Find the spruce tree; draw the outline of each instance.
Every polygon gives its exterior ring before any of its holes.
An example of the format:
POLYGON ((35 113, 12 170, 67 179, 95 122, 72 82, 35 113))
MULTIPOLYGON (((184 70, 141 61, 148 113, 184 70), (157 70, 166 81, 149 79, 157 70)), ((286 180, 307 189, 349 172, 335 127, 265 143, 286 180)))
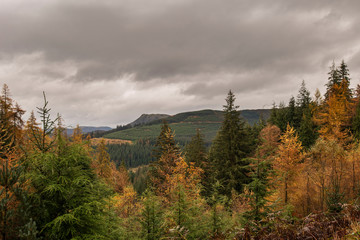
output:
POLYGON ((172 130, 165 120, 161 127, 161 131, 157 139, 156 145, 153 151, 153 156, 157 159, 150 165, 149 176, 149 186, 153 188, 154 191, 162 191, 161 186, 163 186, 165 181, 166 176, 170 174, 172 170, 176 165, 176 159, 178 159, 180 155, 180 149, 176 144, 174 138, 174 134, 172 130))
POLYGON ((289 114, 288 113, 288 109, 282 101, 279 105, 280 106, 276 106, 274 103, 272 108, 270 117, 268 121, 270 123, 279 127, 283 133, 286 129, 288 122, 289 117, 288 119, 289 114))
POLYGON ((102 239, 110 237, 108 231, 107 219, 108 215, 107 208, 108 202, 111 195, 110 189, 101 182, 97 177, 91 165, 92 161, 88 151, 82 144, 76 143, 71 143, 66 139, 64 139, 62 134, 51 135, 55 125, 54 121, 50 117, 50 112, 45 98, 45 106, 39 109, 44 128, 40 132, 39 136, 34 136, 33 149, 26 157, 26 177, 29 181, 31 190, 30 197, 33 207, 31 210, 31 215, 39 228, 39 237, 45 239, 102 239))
POLYGON ((303 80, 302 83, 298 93, 296 105, 297 105, 297 119, 299 120, 299 124, 297 128, 296 129, 298 133, 299 139, 302 143, 305 148, 308 148, 315 143, 317 136, 316 132, 316 127, 312 120, 313 116, 310 106, 311 102, 310 93, 306 88, 305 83, 303 80))
POLYGON ((311 111, 308 107, 307 109, 304 109, 301 124, 300 122, 300 127, 298 131, 299 140, 300 140, 305 148, 308 149, 315 143, 317 138, 317 134, 316 127, 312 120, 312 116, 311 111))
POLYGON ((249 208, 243 215, 243 225, 250 227, 253 231, 257 232, 261 225, 261 221, 270 213, 271 207, 267 198, 271 193, 271 184, 270 177, 273 176, 272 163, 275 157, 275 152, 279 143, 280 133, 280 129, 273 125, 267 125, 260 133, 260 144, 256 150, 255 157, 251 159, 251 170, 252 182, 247 185, 249 192, 246 196, 249 200, 249 208))
POLYGON ((194 162, 195 166, 198 167, 203 167, 203 166, 207 159, 207 155, 206 148, 204 140, 204 136, 201 134, 200 129, 196 129, 196 135, 192 137, 191 141, 186 145, 185 150, 185 159, 188 163, 190 162, 194 162))
POLYGON ((335 62, 333 62, 330 68, 330 72, 328 72, 329 77, 328 78, 328 83, 325 85, 326 87, 325 99, 329 99, 328 98, 333 92, 333 86, 335 85, 339 85, 341 81, 341 77, 339 76, 339 72, 335 65, 335 62))
POLYGON ((309 107, 309 105, 311 102, 310 92, 307 89, 305 83, 305 81, 302 81, 297 98, 296 105, 301 109, 305 109, 309 107))
POLYGON ((142 199, 144 207, 141 214, 140 221, 142 228, 142 235, 144 239, 149 240, 156 240, 161 238, 164 234, 165 221, 160 199, 154 195, 155 194, 148 190, 144 194, 143 199, 142 199))
POLYGON ((226 99, 226 105, 224 105, 224 120, 221 127, 216 136, 211 147, 209 158, 211 166, 211 173, 204 173, 207 174, 211 174, 219 181, 223 188, 220 193, 229 197, 230 198, 233 189, 240 193, 243 191, 243 186, 251 181, 248 175, 248 162, 246 158, 250 151, 248 135, 244 129, 244 122, 240 117, 239 107, 235 105, 235 96, 230 90, 226 99))
POLYGON ((295 127, 293 128, 297 128, 299 124, 299 122, 297 118, 296 117, 296 111, 297 111, 296 107, 295 98, 292 96, 289 101, 289 103, 287 109, 286 120, 289 125, 295 127))
POLYGON ((179 152, 179 148, 176 144, 174 137, 175 137, 173 132, 171 128, 168 124, 166 120, 163 120, 163 122, 161 126, 161 130, 159 135, 156 141, 155 147, 153 151, 153 157, 157 160, 165 153, 170 152, 168 151, 178 154, 179 152))

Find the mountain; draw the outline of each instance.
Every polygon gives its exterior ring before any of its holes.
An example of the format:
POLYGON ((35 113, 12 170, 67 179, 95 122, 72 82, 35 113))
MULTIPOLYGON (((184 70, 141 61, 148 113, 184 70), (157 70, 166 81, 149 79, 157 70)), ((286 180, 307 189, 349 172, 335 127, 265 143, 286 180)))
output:
MULTIPOLYGON (((110 133, 105 133, 104 138, 119 139, 134 141, 142 139, 154 139, 159 135, 162 121, 165 120, 169 123, 170 127, 175 131, 175 138, 177 141, 186 142, 190 140, 192 136, 196 134, 196 129, 200 129, 207 143, 211 143, 221 125, 224 117, 222 111, 214 110, 199 110, 201 111, 185 112, 181 113, 161 119, 159 119, 149 122, 144 125, 140 125, 133 127, 117 131, 112 130, 110 133)), ((242 110, 241 115, 251 126, 261 118, 268 119, 270 115, 270 109, 257 109, 255 110, 242 110)))
MULTIPOLYGON (((96 127, 90 126, 80 126, 80 128, 82 131, 82 133, 89 133, 97 131, 99 132, 103 132, 112 130, 112 128, 105 126, 96 127)), ((73 128, 69 129, 70 128, 66 129, 67 133, 68 136, 72 135, 74 130, 73 128)))
POLYGON ((129 125, 133 127, 135 126, 147 124, 154 121, 166 118, 170 116, 171 115, 163 114, 142 114, 139 118, 132 122, 127 125, 129 125))

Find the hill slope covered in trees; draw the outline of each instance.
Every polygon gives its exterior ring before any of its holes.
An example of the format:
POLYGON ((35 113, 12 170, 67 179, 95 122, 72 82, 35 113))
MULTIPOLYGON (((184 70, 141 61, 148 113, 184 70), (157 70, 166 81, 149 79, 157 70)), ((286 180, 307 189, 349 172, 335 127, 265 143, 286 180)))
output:
MULTIPOLYGON (((165 120, 170 124, 171 128, 175 130, 175 140, 186 142, 190 140, 197 128, 205 135, 205 141, 210 144, 217 132, 224 118, 222 111, 214 110, 201 110, 199 111, 187 112, 181 113, 161 119, 156 120, 143 125, 137 126, 130 128, 109 133, 104 135, 105 138, 120 139, 135 141, 141 139, 154 139, 157 137, 162 121, 165 120)), ((241 117, 251 125, 260 120, 261 117, 266 120, 270 115, 270 109, 258 109, 256 110, 241 110, 241 117)))

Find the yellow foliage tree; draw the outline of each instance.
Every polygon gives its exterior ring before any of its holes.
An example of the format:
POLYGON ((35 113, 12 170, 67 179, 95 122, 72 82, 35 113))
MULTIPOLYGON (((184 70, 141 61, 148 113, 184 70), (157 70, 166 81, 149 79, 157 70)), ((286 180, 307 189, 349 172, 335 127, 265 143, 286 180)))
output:
POLYGON ((335 139, 344 145, 348 143, 349 139, 349 133, 348 129, 350 125, 351 116, 353 107, 347 96, 348 89, 348 85, 347 81, 343 80, 340 85, 336 84, 333 85, 333 90, 326 100, 323 105, 320 109, 314 116, 314 122, 320 126, 319 132, 320 136, 324 139, 335 139))
POLYGON ((93 166, 98 176, 103 179, 110 186, 111 186, 114 191, 118 193, 123 193, 124 189, 129 185, 129 179, 127 170, 124 165, 119 168, 116 167, 115 163, 110 161, 110 156, 107 151, 106 145, 104 140, 102 139, 97 147, 97 150, 95 158, 93 162, 93 166))
POLYGON ((291 203, 292 196, 294 195, 297 190, 297 186, 296 179, 301 171, 303 167, 302 161, 304 157, 304 153, 302 151, 302 146, 298 139, 294 129, 288 125, 286 131, 281 137, 281 144, 280 144, 277 152, 277 156, 274 161, 273 166, 279 176, 278 192, 283 200, 285 205, 291 203))
POLYGON ((175 161, 175 166, 172 170, 171 174, 167 174, 165 178, 165 183, 164 190, 165 196, 169 202, 171 202, 172 194, 174 190, 175 190, 180 186, 182 186, 188 198, 193 199, 198 199, 200 196, 200 187, 201 175, 203 171, 201 168, 195 166, 195 163, 192 162, 188 164, 181 156, 175 161))

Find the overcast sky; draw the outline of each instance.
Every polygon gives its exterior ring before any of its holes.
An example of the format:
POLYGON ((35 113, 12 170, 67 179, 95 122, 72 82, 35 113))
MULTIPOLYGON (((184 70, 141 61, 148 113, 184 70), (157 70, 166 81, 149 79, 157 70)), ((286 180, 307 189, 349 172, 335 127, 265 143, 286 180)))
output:
POLYGON ((302 0, 264 0, 260 1, 224 0, 91 0, 84 1, 61 0, 0 0, 0 84, 7 83, 14 98, 28 113, 42 104, 42 91, 45 91, 54 115, 59 112, 63 117, 66 125, 114 126, 131 122, 144 113, 162 113, 173 114, 186 111, 205 109, 221 109, 229 88, 234 92, 241 109, 270 108, 273 102, 287 101, 292 95, 296 96, 303 79, 312 95, 317 87, 323 93, 329 67, 334 60, 337 65, 343 58, 349 67, 353 86, 360 82, 360 1, 302 0))

